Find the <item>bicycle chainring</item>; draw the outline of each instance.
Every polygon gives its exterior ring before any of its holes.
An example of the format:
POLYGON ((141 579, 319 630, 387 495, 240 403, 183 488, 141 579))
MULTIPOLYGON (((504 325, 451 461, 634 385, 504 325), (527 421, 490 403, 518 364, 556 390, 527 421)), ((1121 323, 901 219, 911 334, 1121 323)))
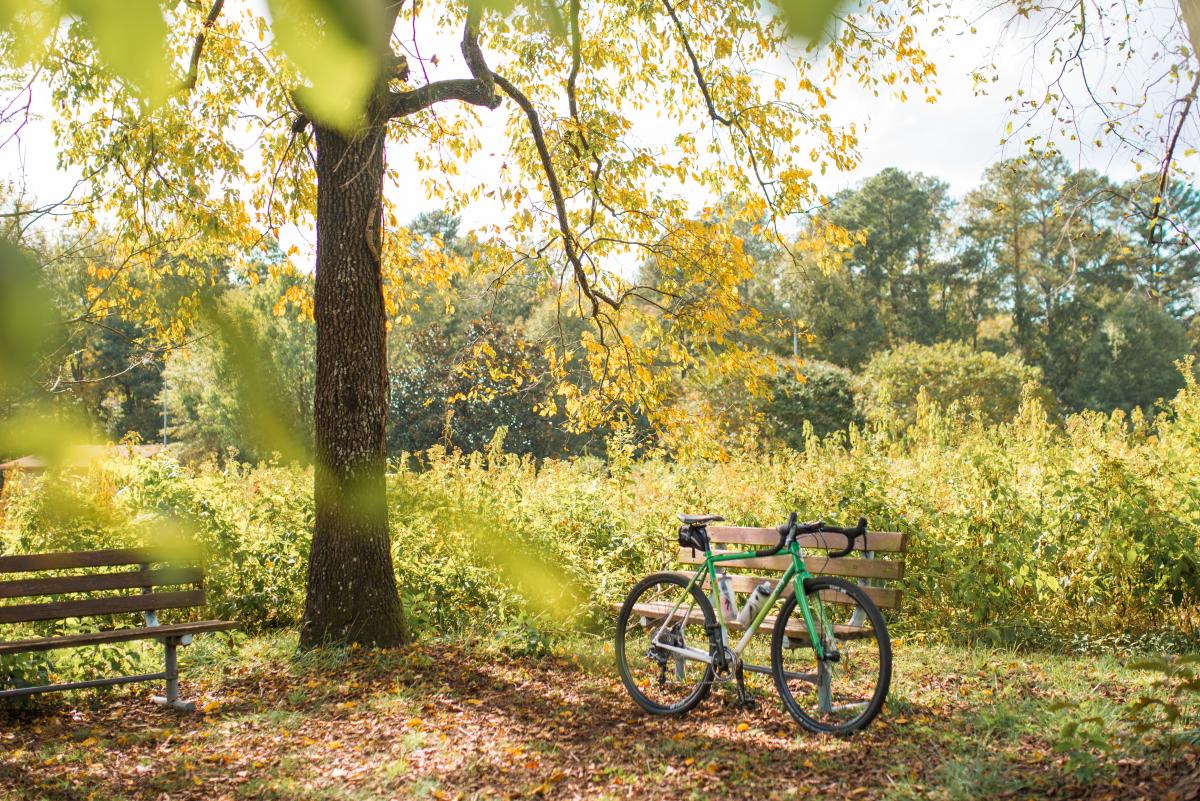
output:
POLYGON ((721 646, 723 649, 723 659, 717 659, 715 653, 712 666, 715 679, 720 682, 727 682, 733 679, 736 675, 738 666, 740 659, 732 651, 728 646, 721 646))

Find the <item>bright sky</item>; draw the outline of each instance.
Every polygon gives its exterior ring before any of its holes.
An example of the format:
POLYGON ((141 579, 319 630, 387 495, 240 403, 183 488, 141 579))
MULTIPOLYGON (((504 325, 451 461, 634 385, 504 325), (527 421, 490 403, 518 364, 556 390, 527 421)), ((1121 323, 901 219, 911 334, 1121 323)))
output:
MULTIPOLYGON (((827 174, 819 184, 827 195, 848 187, 887 166, 924 172, 947 181, 957 197, 977 185, 985 168, 998 159, 1022 153, 1020 145, 1001 146, 1010 106, 1004 97, 1029 75, 1030 55, 1019 36, 1001 36, 999 14, 981 21, 978 34, 926 36, 923 42, 937 66, 941 98, 933 105, 918 99, 902 102, 873 96, 854 87, 842 87, 830 109, 838 122, 856 120, 867 125, 861 139, 862 164, 854 172, 827 174), (991 60, 996 63, 1000 81, 988 96, 976 96, 971 77, 973 69, 991 60)), ((18 138, 0 150, 0 176, 24 186, 39 201, 59 200, 71 190, 76 175, 58 169, 49 120, 50 110, 44 93, 34 96, 34 119, 18 138)), ((503 150, 503 116, 483 114, 483 156, 465 170, 464 180, 485 180, 497 163, 487 153, 503 150)), ((1115 178, 1128 178, 1134 173, 1127 154, 1108 149, 1081 153, 1077 163, 1106 171, 1115 178)), ((402 221, 436 206, 422 192, 390 193, 402 221)), ((432 78, 457 76, 465 72, 454 42, 437 47, 442 60, 432 78)), ((468 228, 494 217, 497 209, 486 201, 466 211, 464 225, 468 228)), ((284 232, 285 244, 297 244, 304 255, 312 253, 311 234, 305 231, 284 232)), ((1169 27, 1175 3, 1165 0, 1161 9, 1143 12, 1169 27)), ((389 154, 389 165, 400 166, 409 162, 402 150, 394 147, 389 154)))

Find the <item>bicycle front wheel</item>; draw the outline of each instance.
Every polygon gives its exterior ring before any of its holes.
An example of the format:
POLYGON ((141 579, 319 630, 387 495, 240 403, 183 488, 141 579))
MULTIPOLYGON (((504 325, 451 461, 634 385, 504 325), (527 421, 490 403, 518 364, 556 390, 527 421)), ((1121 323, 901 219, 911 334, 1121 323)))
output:
POLYGON ((876 717, 885 702, 891 679, 891 649, 889 636, 881 613, 862 588, 844 579, 823 576, 807 580, 803 602, 792 596, 784 605, 776 621, 772 639, 771 660, 776 687, 788 712, 806 729, 820 733, 844 734, 862 729, 876 717), (818 659, 800 603, 807 603, 816 639, 823 647, 823 658, 818 659))
POLYGON ((661 715, 681 715, 698 705, 710 691, 713 678, 711 664, 688 656, 709 656, 710 648, 706 626, 715 625, 715 614, 710 602, 695 585, 687 592, 688 580, 679 574, 659 573, 647 577, 631 590, 619 614, 615 645, 618 670, 625 687, 635 702, 648 712, 661 715))

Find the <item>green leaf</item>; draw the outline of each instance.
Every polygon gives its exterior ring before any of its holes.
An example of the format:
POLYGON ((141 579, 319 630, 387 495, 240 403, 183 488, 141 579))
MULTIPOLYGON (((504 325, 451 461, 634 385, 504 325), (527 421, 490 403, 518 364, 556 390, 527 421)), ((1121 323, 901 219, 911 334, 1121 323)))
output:
POLYGON ((832 35, 832 22, 839 8, 845 5, 844 0, 774 0, 790 34, 815 42, 828 38, 832 35))
POLYGON ((58 3, 47 3, 36 0, 0 0, 0 29, 11 33, 11 42, 8 46, 18 62, 28 61, 40 53, 50 32, 59 21, 60 11, 58 3))
MULTIPOLYGON (((565 22, 557 4, 549 0, 526 0, 519 4, 527 6, 534 19, 546 30, 556 36, 565 37, 567 32, 565 22)), ((480 13, 491 10, 506 17, 512 14, 518 4, 518 0, 470 0, 469 5, 472 13, 480 13)))
POLYGON ((350 132, 359 124, 380 72, 388 38, 382 4, 368 0, 269 0, 275 41, 309 84, 296 90, 297 99, 304 111, 320 123, 350 132))
POLYGON ((25 253, 12 243, 0 239, 0 397, 29 381, 50 334, 53 316, 50 296, 41 282, 39 272, 25 253))
POLYGON ((167 50, 167 28, 158 0, 122 0, 118 3, 107 0, 63 0, 61 9, 82 19, 101 57, 113 72, 133 86, 153 105, 157 106, 166 100, 177 82, 167 50))

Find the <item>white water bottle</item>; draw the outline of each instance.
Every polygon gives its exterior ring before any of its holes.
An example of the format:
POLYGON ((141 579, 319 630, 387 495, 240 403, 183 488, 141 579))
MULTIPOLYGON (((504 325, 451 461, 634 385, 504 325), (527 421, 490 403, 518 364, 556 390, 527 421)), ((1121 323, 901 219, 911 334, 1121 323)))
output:
POLYGON ((727 623, 738 619, 739 612, 735 596, 733 591, 731 578, 725 572, 721 572, 717 579, 719 602, 721 606, 722 617, 727 623))
POLYGON ((744 605, 737 617, 737 622, 743 627, 748 627, 753 621, 771 594, 772 586, 770 582, 764 581, 757 586, 744 605))

